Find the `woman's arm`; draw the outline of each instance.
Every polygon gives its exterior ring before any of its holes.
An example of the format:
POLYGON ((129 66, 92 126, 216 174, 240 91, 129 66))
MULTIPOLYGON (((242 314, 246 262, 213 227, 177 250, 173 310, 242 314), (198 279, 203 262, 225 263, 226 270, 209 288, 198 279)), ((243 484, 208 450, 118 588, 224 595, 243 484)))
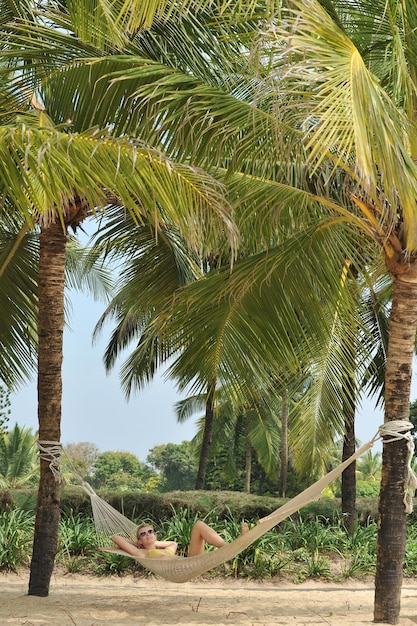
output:
POLYGON ((116 536, 112 536, 112 539, 117 546, 129 554, 133 556, 138 556, 147 557, 147 550, 139 548, 131 541, 128 540, 123 537, 115 535, 116 536))
POLYGON ((178 546, 177 542, 171 541, 156 541, 155 543, 155 547, 159 549, 162 549, 169 548, 175 553, 176 553, 178 546))

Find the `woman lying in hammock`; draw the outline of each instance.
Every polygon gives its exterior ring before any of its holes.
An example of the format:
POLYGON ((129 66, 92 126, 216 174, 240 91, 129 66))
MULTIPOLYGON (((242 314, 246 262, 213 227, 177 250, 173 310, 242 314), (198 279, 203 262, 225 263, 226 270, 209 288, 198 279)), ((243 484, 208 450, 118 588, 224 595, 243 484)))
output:
MULTIPOLYGON (((145 558, 169 559, 176 558, 177 543, 173 541, 158 541, 156 538, 156 533, 152 526, 148 524, 141 524, 137 530, 137 542, 132 542, 120 536, 115 535, 111 538, 117 545, 120 548, 132 556, 137 556, 145 558)), ((204 553, 204 548, 206 543, 217 548, 224 546, 226 543, 219 534, 204 522, 200 520, 193 525, 188 552, 188 556, 196 556, 204 553)), ((242 523, 242 534, 246 533, 248 529, 248 524, 242 523)))

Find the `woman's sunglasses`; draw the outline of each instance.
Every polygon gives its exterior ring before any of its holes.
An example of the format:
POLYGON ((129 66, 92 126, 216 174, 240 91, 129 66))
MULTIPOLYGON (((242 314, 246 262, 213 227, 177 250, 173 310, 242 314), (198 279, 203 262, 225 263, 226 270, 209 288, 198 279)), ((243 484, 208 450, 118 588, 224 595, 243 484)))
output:
POLYGON ((155 533, 154 529, 147 529, 149 530, 142 531, 139 533, 139 537, 143 538, 144 537, 147 535, 153 535, 155 533))

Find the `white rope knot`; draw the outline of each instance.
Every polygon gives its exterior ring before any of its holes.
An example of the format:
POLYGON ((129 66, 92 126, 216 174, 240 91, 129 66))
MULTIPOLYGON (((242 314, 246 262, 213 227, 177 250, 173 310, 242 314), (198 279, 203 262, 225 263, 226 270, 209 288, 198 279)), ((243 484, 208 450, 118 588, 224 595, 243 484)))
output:
POLYGON ((48 441, 38 441, 38 445, 39 455, 41 459, 47 462, 52 473, 56 481, 60 483, 64 483, 65 481, 60 468, 60 460, 62 452, 62 445, 60 442, 48 441))
POLYGON ((389 437, 384 439, 384 443, 388 443, 402 439, 406 439, 408 452, 407 457, 407 472, 406 487, 404 499, 405 511, 408 514, 413 512, 413 501, 414 493, 417 488, 417 477, 412 468, 411 463, 415 449, 413 437, 410 431, 412 430, 413 424, 407 420, 395 420, 384 423, 379 429, 379 433, 381 437, 389 437))

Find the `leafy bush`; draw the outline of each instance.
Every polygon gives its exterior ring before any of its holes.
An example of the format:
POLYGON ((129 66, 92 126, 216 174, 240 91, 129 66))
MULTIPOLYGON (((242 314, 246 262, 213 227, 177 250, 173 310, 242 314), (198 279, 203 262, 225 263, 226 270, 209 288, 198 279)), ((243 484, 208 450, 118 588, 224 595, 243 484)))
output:
POLYGON ((358 480, 357 483, 357 493, 359 497, 373 498, 377 498, 379 496, 380 486, 380 481, 358 480))
POLYGON ((59 550, 69 556, 84 556, 90 554, 96 550, 97 546, 97 538, 92 520, 80 514, 71 514, 62 516, 59 528, 59 550))
POLYGON ((7 510, 0 514, 0 569, 6 569, 15 570, 20 566, 29 561, 33 534, 34 522, 34 515, 20 509, 7 510))
MULTIPOLYGON (((130 491, 124 492, 99 490, 97 494, 126 516, 137 520, 146 519, 149 515, 158 522, 167 519, 184 507, 203 517, 215 509, 220 519, 227 519, 231 510, 236 518, 256 520, 268 514, 289 500, 284 498, 262 496, 230 491, 175 491, 161 494, 152 492, 130 491)), ((61 493, 61 511, 67 513, 91 515, 90 498, 81 486, 65 486, 61 493)), ((322 498, 301 509, 297 514, 304 519, 312 519, 317 516, 336 522, 341 514, 340 498, 322 498)), ((378 498, 357 498, 357 515, 360 523, 365 523, 368 518, 376 520, 378 513, 378 498)), ((13 497, 19 507, 35 511, 37 490, 27 490, 11 491, 13 497)), ((409 518, 417 521, 417 513, 412 513, 409 518)))

